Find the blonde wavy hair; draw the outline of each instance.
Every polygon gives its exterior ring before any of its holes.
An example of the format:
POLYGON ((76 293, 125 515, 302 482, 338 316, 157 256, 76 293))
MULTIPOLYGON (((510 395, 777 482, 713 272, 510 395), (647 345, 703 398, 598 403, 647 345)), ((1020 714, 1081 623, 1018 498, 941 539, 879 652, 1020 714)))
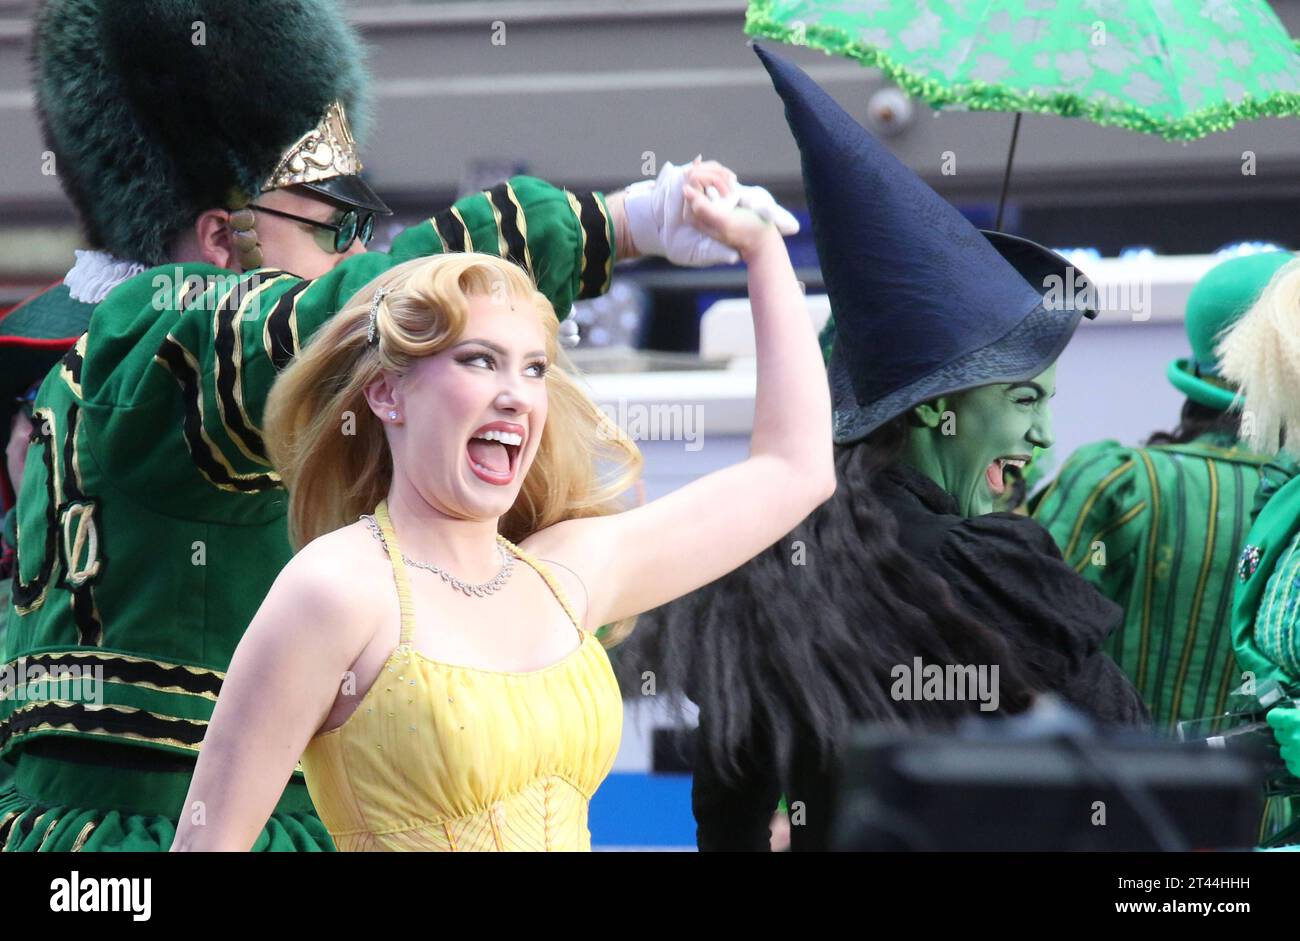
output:
POLYGON ((1293 453, 1300 454, 1300 258, 1280 267, 1249 310, 1221 337, 1216 348, 1222 377, 1238 387, 1237 401, 1241 404, 1240 438, 1258 453, 1275 454, 1284 446, 1293 453))
MULTIPOLYGON (((540 314, 546 334, 548 412, 538 447, 515 503, 499 522, 500 533, 515 543, 562 520, 611 514, 626 509, 621 499, 641 473, 642 458, 638 448, 569 376, 572 369, 557 340, 559 322, 551 304, 520 267, 487 254, 463 253, 417 259, 394 266, 361 289, 343 309, 320 328, 273 384, 263 418, 268 452, 289 493, 289 529, 295 548, 356 520, 387 496, 394 472, 382 422, 371 411, 363 391, 385 371, 403 376, 416 360, 445 351, 462 337, 469 314, 470 296, 493 296, 504 289, 509 299, 530 299, 540 314), (387 290, 377 313, 378 344, 368 345, 369 311, 379 289, 387 290)), ((605 643, 615 643, 631 630, 630 620, 607 632, 605 643)))

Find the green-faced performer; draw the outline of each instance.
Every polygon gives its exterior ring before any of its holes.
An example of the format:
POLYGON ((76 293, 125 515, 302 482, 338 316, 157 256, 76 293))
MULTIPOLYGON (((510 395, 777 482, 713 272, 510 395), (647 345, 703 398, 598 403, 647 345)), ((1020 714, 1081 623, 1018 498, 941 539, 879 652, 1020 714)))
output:
MULTIPOLYGON (((0 749, 15 771, 0 793, 0 847, 7 850, 160 849, 171 845, 179 815, 203 813, 181 805, 232 651, 290 553, 284 492, 267 456, 259 423, 271 382, 313 333, 361 287, 394 264, 425 255, 464 250, 497 253, 528 269, 562 318, 575 300, 606 291, 615 260, 646 252, 703 265, 735 255, 682 223, 682 186, 697 168, 665 166, 660 176, 607 199, 521 176, 470 197, 398 234, 387 253, 365 251, 378 217, 389 210, 364 181, 349 118, 365 114, 361 45, 333 0, 48 0, 37 14, 34 39, 36 102, 62 184, 78 210, 91 246, 65 281, 74 296, 96 305, 87 330, 46 379, 36 399, 17 520, 17 562, 0 700, 0 749)), ((333 848, 295 773, 254 849, 299 850, 333 848)), ((739 200, 787 228, 790 218, 759 188, 738 187, 739 200)))
POLYGON ((834 767, 840 741, 852 722, 866 719, 920 726, 1024 709, 1038 693, 1055 693, 1102 723, 1141 723, 1146 713, 1134 689, 1099 647, 1123 613, 1066 565, 1048 533, 1027 516, 990 512, 1006 484, 1005 469, 1053 443, 1048 401, 1055 390, 1055 362, 1085 311, 1048 309, 1044 277, 1066 271, 1067 261, 1025 239, 980 233, 856 122, 803 72, 760 48, 801 152, 805 190, 836 329, 829 365, 839 486, 834 496, 788 536, 736 572, 646 618, 619 656, 620 668, 631 681, 654 669, 659 689, 684 690, 700 709, 693 798, 701 849, 768 849, 772 813, 782 792, 803 825, 790 827, 792 849, 828 848, 834 767), (959 697, 909 681, 927 666, 960 667, 970 681, 959 697))
POLYGON ((1236 388, 1221 376, 1214 346, 1219 336, 1244 313, 1291 254, 1271 252, 1223 260, 1197 283, 1187 301, 1185 322, 1192 355, 1169 364, 1168 378, 1186 397, 1179 426, 1171 433, 1155 434, 1144 447, 1129 447, 1112 440, 1091 444, 1072 454, 1050 486, 1032 503, 1035 518, 1052 534, 1068 563, 1125 611, 1124 619, 1105 646, 1142 695, 1157 725, 1172 730, 1179 721, 1222 713, 1229 691, 1243 682, 1234 657, 1229 627, 1238 556, 1250 525, 1262 469, 1271 459, 1236 442, 1237 411, 1232 407, 1236 388))

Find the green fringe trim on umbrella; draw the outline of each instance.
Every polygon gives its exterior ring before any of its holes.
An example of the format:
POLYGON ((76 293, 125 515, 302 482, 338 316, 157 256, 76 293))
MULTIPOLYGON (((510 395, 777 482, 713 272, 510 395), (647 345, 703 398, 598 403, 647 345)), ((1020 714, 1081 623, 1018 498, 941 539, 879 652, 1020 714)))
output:
MULTIPOLYGON (((1073 93, 1063 92, 1047 96, 1014 91, 997 84, 973 81, 951 86, 924 76, 899 63, 877 47, 846 37, 842 30, 813 24, 794 29, 772 15, 773 0, 751 0, 746 15, 745 34, 808 47, 855 60, 863 65, 876 68, 908 94, 936 107, 958 107, 970 110, 1043 113, 1070 118, 1081 117, 1098 124, 1158 135, 1172 141, 1190 141, 1233 127, 1237 122, 1266 117, 1290 117, 1300 115, 1300 94, 1280 91, 1262 99, 1247 97, 1236 104, 1224 102, 1175 120, 1156 118, 1139 105, 1095 102, 1073 93)), ((1293 41, 1300 53, 1300 40, 1293 41)))

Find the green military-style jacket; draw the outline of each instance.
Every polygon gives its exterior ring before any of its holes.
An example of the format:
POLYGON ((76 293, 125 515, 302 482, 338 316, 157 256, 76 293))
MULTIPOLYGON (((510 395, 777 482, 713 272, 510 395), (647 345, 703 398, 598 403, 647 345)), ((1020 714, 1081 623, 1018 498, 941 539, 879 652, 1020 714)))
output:
POLYGON ((1259 689, 1272 680, 1290 695, 1300 692, 1300 481, 1294 463, 1284 460, 1268 469, 1277 472, 1279 486, 1263 503, 1244 543, 1238 563, 1238 581, 1234 598, 1233 637, 1237 657, 1242 670, 1251 672, 1259 689))
POLYGON ((151 269, 117 286, 95 310, 87 331, 43 383, 36 405, 37 423, 18 507, 18 561, 4 655, 5 667, 74 663, 103 670, 103 703, 72 700, 50 684, 37 684, 28 695, 0 697, 0 753, 12 755, 35 738, 61 736, 120 741, 192 756, 198 750, 234 649, 275 578, 292 555, 286 524, 287 495, 268 459, 260 428, 264 402, 277 375, 319 326, 378 274, 403 261, 448 251, 475 250, 507 257, 528 268, 562 317, 578 298, 595 297, 608 288, 614 259, 614 235, 607 208, 599 194, 571 193, 524 176, 472 196, 397 236, 389 252, 352 256, 321 277, 305 280, 288 272, 263 269, 240 276, 208 265, 188 263, 151 269), (201 292, 191 289, 196 275, 208 286, 201 292))
POLYGON ((1072 454, 1052 484, 1030 504, 1035 518, 1050 531, 1067 561, 1106 596, 1125 607, 1125 618, 1104 647, 1142 694, 1156 726, 1172 729, 1178 721, 1221 714, 1229 693, 1243 681, 1234 654, 1231 626, 1233 594, 1238 581, 1238 559, 1249 530, 1261 471, 1269 459, 1237 447, 1231 437, 1210 434, 1185 444, 1134 448, 1110 440, 1089 445, 1072 454))
MULTIPOLYGON (((1265 483, 1257 497, 1257 512, 1238 559, 1232 615, 1232 634, 1238 666, 1243 675, 1253 679, 1253 694, 1263 701, 1277 695, 1292 697, 1300 693, 1300 542, 1300 480, 1294 460, 1281 456, 1265 470, 1265 483)), ((1283 790, 1268 797, 1258 837, 1266 845, 1285 845, 1300 839, 1295 822, 1300 816, 1300 798, 1283 790)))

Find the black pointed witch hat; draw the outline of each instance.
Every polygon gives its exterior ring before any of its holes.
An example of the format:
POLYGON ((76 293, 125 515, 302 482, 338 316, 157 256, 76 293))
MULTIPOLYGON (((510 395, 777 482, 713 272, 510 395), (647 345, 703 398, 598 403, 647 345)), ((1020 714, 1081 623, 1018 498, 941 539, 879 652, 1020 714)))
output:
POLYGON ((1076 327, 1084 308, 1049 309, 1040 286, 1044 275, 1064 270, 1065 260, 1032 242, 1010 236, 987 238, 858 123, 801 69, 754 45, 785 105, 787 120, 801 152, 804 183, 817 250, 837 330, 829 367, 834 413, 834 439, 839 445, 860 440, 887 421, 928 400, 984 385, 1027 380, 1042 372, 1059 356, 1076 327))

